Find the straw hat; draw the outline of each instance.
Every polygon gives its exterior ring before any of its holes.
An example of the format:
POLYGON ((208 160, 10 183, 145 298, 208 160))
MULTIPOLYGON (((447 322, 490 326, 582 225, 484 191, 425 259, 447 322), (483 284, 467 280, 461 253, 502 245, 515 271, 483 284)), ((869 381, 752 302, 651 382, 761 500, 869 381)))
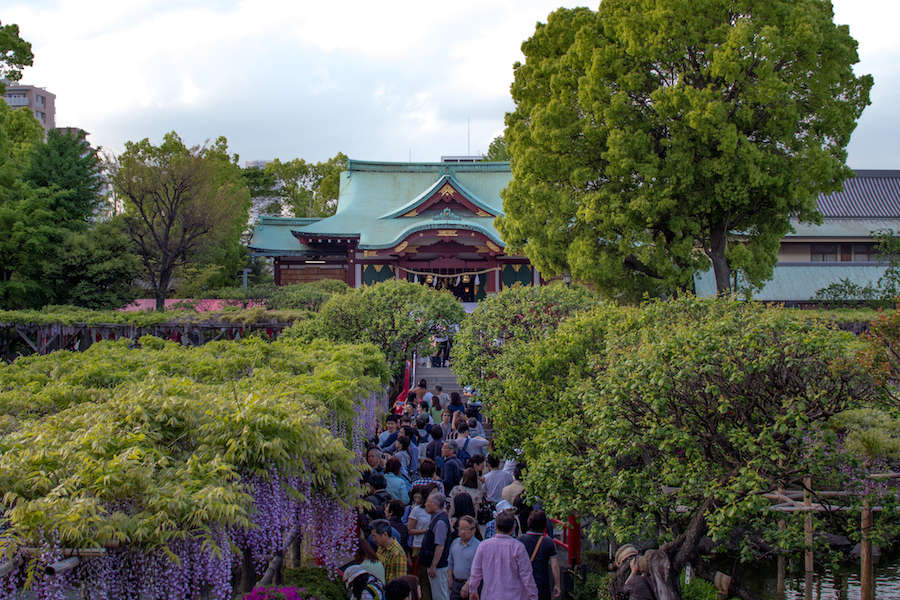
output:
POLYGON ((627 544, 620 547, 616 553, 615 558, 615 565, 618 569, 628 558, 635 556, 639 554, 636 547, 631 544, 627 544))

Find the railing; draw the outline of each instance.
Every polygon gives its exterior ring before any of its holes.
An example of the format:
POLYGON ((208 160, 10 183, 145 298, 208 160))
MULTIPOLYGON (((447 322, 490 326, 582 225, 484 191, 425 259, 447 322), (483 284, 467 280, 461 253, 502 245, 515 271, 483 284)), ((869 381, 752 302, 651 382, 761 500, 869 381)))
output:
POLYGON ((9 97, 2 98, 6 101, 9 106, 14 106, 18 107, 23 106, 30 106, 30 99, 26 97, 27 98, 9 97))
POLYGON ((581 528, 580 523, 574 515, 569 515, 567 523, 556 519, 550 519, 553 524, 561 526, 562 532, 562 539, 561 541, 554 538, 554 542, 559 546, 567 550, 569 565, 574 568, 575 566, 580 564, 581 542, 581 528))

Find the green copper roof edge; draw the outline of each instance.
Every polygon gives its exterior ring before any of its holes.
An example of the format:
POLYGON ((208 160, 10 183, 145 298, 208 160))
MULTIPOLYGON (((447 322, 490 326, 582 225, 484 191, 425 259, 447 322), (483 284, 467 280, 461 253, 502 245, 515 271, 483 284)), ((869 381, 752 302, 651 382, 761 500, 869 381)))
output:
POLYGON ((379 219, 389 219, 399 217, 408 212, 417 205, 435 193, 435 191, 441 187, 444 182, 451 182, 462 194, 465 198, 486 212, 494 216, 504 215, 503 211, 497 211, 492 207, 488 205, 472 193, 456 179, 452 173, 447 174, 443 174, 435 183, 404 206, 397 210, 379 217, 379 219))
POLYGON ((442 171, 450 173, 454 171, 484 171, 511 172, 510 162, 506 161, 485 161, 469 163, 425 162, 383 162, 348 159, 347 166, 347 172, 360 171, 412 172, 431 171, 438 172, 442 171))
POLYGON ((481 226, 468 222, 456 223, 438 222, 415 225, 406 229, 391 243, 375 245, 360 244, 357 249, 364 250, 378 250, 396 247, 400 242, 410 235, 419 231, 439 229, 460 229, 479 232, 485 235, 503 248, 507 247, 503 240, 493 232, 481 226))
POLYGON ((303 226, 312 224, 323 220, 328 217, 316 218, 300 218, 296 217, 294 218, 271 216, 259 216, 260 221, 259 222, 260 226, 265 226, 270 221, 279 225, 290 224, 297 226, 303 226))

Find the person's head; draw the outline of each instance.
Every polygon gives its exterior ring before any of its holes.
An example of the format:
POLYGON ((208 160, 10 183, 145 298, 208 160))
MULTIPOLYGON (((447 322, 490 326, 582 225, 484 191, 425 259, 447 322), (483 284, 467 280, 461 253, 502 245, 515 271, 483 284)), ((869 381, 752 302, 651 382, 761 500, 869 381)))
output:
POLYGON ((351 590, 354 586, 354 582, 358 579, 363 579, 368 580, 369 573, 360 566, 356 564, 349 564, 340 569, 345 587, 351 590))
POLYGON ((444 409, 441 414, 441 418, 443 423, 449 424, 451 421, 453 414, 449 409, 444 409))
POLYGON ((515 517, 513 513, 505 511, 499 513, 495 520, 496 532, 508 535, 512 533, 515 525, 515 517))
POLYGON ((408 583, 412 591, 410 595, 410 600, 419 600, 421 596, 421 590, 418 578, 413 575, 406 575, 397 579, 402 579, 408 583))
POLYGON ((402 428, 402 433, 411 439, 415 437, 417 433, 416 429, 411 425, 407 425, 402 428))
POLYGON ((391 533, 392 527, 388 520, 380 519, 372 522, 372 537, 374 542, 381 548, 388 548, 391 544, 393 540, 391 533))
POLYGON ((514 515, 515 510, 512 504, 505 500, 500 500, 496 505, 495 516, 503 512, 509 512, 514 515))
POLYGON ((468 543, 474 536, 478 526, 475 518, 467 515, 459 518, 458 525, 459 537, 464 543, 468 543))
POLYGON ((423 411, 416 419, 416 425, 417 429, 421 430, 425 430, 429 422, 428 415, 423 411))
MULTIPOLYGON (((385 468, 385 472, 391 474, 400 475, 402 469, 402 465, 400 460, 395 457, 391 457, 386 461, 385 468)), ((370 480, 371 482, 371 475, 370 480)))
POLYGON ((384 475, 380 473, 372 473, 369 477, 369 483, 372 488, 376 491, 386 489, 387 483, 384 475))
POLYGON ((473 489, 477 489, 478 485, 478 476, 476 471, 472 468, 467 468, 463 473, 461 480, 461 484, 465 487, 473 489))
POLYGON ((419 387, 423 389, 427 389, 427 383, 425 379, 421 379, 418 384, 418 388, 419 387))
POLYGON ((388 582, 385 586, 385 600, 409 600, 412 596, 412 590, 408 582, 401 578, 397 578, 388 582))
POLYGON ((392 433, 396 432, 398 427, 399 417, 393 414, 386 417, 386 428, 388 432, 392 433))
POLYGON ((405 511, 405 506, 401 500, 397 499, 392 499, 387 505, 387 516, 392 517, 402 518, 405 511))
POLYGON ((440 395, 443 391, 443 387, 439 384, 435 384, 434 386, 434 390, 435 394, 440 395))
POLYGON ((367 561, 376 561, 378 560, 376 551, 361 532, 356 554, 354 556, 355 561, 360 562, 367 561))
POLYGON ((534 510, 529 514, 527 521, 527 526, 529 531, 538 532, 543 532, 547 526, 547 520, 545 512, 542 510, 534 510))
POLYGON ((523 476, 524 471, 526 467, 525 463, 517 463, 514 469, 514 476, 516 480, 521 480, 523 476))
POLYGON ((464 420, 458 424, 457 429, 460 438, 468 437, 469 427, 464 420))
POLYGON ((458 445, 456 440, 449 440, 443 443, 441 452, 443 457, 447 459, 454 457, 458 451, 458 445))
POLYGON ((434 426, 431 430, 430 434, 434 441, 435 440, 440 440, 443 436, 443 431, 442 427, 434 426))
POLYGON ((494 470, 498 469, 500 465, 500 461, 498 457, 493 454, 487 455, 487 462, 491 469, 494 470))
POLYGON ((454 412, 452 424, 452 429, 458 431, 459 426, 465 423, 465 417, 459 412, 454 412))
POLYGON ((424 506, 425 510, 430 514, 435 514, 443 508, 446 498, 441 492, 432 492, 427 499, 424 506))
MULTIPOLYGON (((425 413, 428 411, 429 405, 428 407, 428 402, 424 400, 423 400, 418 403, 418 406, 420 413, 425 413)), ((426 417, 426 423, 427 421, 427 415, 425 415, 426 417)))
POLYGON ((409 418, 415 413, 416 407, 416 402, 409 402, 403 405, 403 415, 401 415, 401 424, 403 421, 404 417, 409 418))
POLYGON ((625 544, 618 549, 615 555, 615 565, 618 569, 624 564, 628 562, 631 558, 635 557, 639 554, 637 548, 631 544, 625 544))
POLYGON ((477 454, 473 454, 467 462, 467 466, 475 470, 476 474, 480 474, 482 471, 485 463, 485 459, 483 455, 477 454))
POLYGON ((411 500, 411 504, 414 505, 423 506, 425 501, 427 498, 427 494, 425 490, 425 486, 420 484, 413 486, 410 494, 411 500))
POLYGON ((433 460, 429 458, 424 458, 420 463, 419 467, 420 473, 423 478, 431 478, 435 474, 436 470, 436 464, 433 460))
POLYGON ((411 441, 409 436, 405 435, 399 435, 396 442, 398 450, 408 450, 411 441))
POLYGON ((415 392, 410 390, 407 394, 406 399, 406 405, 413 404, 417 403, 417 396, 415 392))
POLYGON ((463 405, 463 403, 460 395, 456 392, 452 392, 450 397, 451 399, 451 403, 455 406, 459 406, 463 405))
POLYGON ((476 418, 474 417, 469 417, 467 420, 467 424, 471 430, 475 431, 478 427, 478 422, 476 418))
POLYGON ((468 493, 458 493, 451 498, 452 509, 451 514, 454 518, 459 518, 466 515, 474 517, 476 514, 473 499, 468 493))
POLYGON ((382 453, 380 449, 376 447, 369 449, 366 460, 372 469, 378 469, 381 465, 382 453))

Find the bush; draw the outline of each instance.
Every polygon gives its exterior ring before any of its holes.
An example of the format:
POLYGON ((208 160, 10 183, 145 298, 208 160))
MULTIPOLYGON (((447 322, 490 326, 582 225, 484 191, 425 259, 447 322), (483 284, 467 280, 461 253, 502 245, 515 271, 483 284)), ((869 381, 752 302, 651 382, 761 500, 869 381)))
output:
POLYGON ((243 596, 243 600, 324 600, 324 597, 317 596, 314 592, 294 587, 258 587, 251 592, 243 596))
POLYGON ((315 567, 300 567, 302 568, 286 569, 284 573, 285 585, 290 585, 307 590, 308 594, 313 595, 322 600, 345 600, 347 592, 342 582, 332 577, 329 572, 324 569, 315 567))

